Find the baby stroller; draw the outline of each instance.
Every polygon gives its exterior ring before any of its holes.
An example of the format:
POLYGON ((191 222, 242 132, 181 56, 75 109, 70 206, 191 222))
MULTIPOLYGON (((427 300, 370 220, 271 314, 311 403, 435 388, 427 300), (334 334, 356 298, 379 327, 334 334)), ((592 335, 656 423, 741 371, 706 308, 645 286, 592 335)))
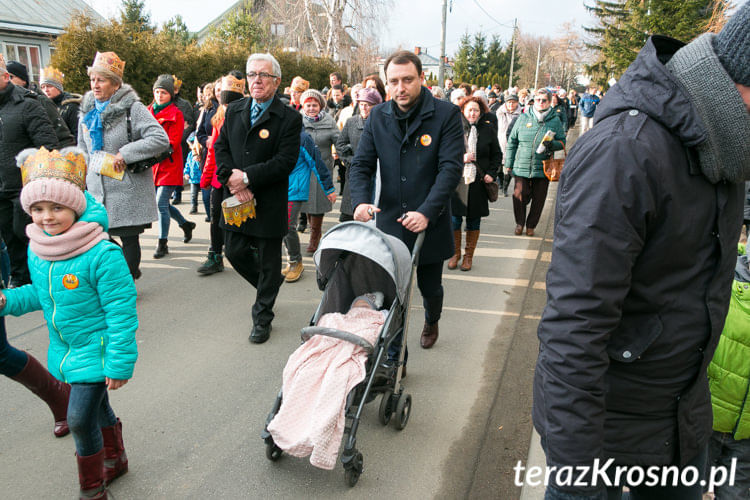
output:
MULTIPOLYGON (((317 267, 317 281, 323 296, 308 326, 301 329, 302 342, 306 341, 317 335, 332 337, 359 345, 367 354, 364 380, 348 393, 345 406, 344 448, 341 457, 347 484, 354 487, 363 471, 363 457, 356 447, 356 436, 364 405, 374 400, 378 394, 382 395, 379 411, 379 420, 382 425, 388 425, 395 413, 394 426, 401 431, 408 424, 411 408, 411 396, 404 391, 401 380, 406 345, 410 292, 420 250, 424 240, 424 232, 418 236, 412 255, 403 242, 378 230, 375 226, 358 222, 346 222, 333 227, 324 235, 314 256, 314 261, 317 267), (360 337, 344 331, 316 326, 322 315, 333 312, 346 313, 349 306, 357 296, 377 290, 384 294, 383 308, 389 310, 374 346, 360 337), (389 352, 389 347, 399 345, 393 341, 401 334, 400 348, 389 352)), ((284 453, 275 443, 267 428, 281 407, 284 394, 280 391, 268 416, 261 436, 265 442, 267 459, 277 461, 284 453)))

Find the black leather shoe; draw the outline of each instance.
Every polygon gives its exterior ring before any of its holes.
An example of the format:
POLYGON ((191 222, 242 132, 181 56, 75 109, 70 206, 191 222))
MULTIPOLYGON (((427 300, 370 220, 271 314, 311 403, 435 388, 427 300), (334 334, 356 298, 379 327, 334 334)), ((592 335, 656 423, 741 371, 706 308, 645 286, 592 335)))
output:
POLYGON ((191 242, 193 230, 197 227, 196 226, 195 222, 187 221, 180 226, 184 233, 183 243, 187 243, 191 242))
POLYGON ((254 325, 250 336, 249 337, 249 341, 252 343, 260 344, 265 342, 269 339, 272 328, 271 324, 265 325, 256 324, 258 325, 254 325))
POLYGON ((422 348, 427 349, 431 348, 437 340, 439 334, 438 323, 429 324, 425 322, 421 336, 420 340, 420 344, 422 348))

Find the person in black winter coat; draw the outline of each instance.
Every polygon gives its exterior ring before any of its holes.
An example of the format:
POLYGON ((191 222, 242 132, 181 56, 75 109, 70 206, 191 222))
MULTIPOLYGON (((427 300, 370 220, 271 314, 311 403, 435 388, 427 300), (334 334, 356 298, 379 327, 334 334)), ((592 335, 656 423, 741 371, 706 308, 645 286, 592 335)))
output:
POLYGON ((40 89, 56 106, 60 116, 72 134, 77 144, 77 138, 80 104, 83 97, 79 94, 66 93, 63 88, 64 76, 59 70, 51 67, 47 67, 42 70, 42 74, 40 78, 40 89))
POLYGON ((60 115, 57 107, 38 87, 34 82, 30 82, 26 66, 19 62, 10 60, 7 64, 7 71, 10 73, 11 81, 14 85, 24 88, 37 95, 38 100, 43 107, 53 127, 59 147, 75 146, 76 142, 72 133, 60 115))
POLYGON ((225 253, 235 270, 257 289, 256 299, 252 309, 253 329, 248 341, 261 344, 269 339, 273 317, 273 307, 283 279, 281 272, 281 254, 282 240, 288 231, 288 178, 295 166, 300 151, 302 122, 302 116, 274 95, 281 80, 281 69, 275 58, 268 54, 253 54, 248 59, 246 67, 249 97, 234 101, 227 105, 224 124, 214 145, 217 167, 217 178, 224 187, 224 198, 234 195, 241 204, 255 198, 257 217, 245 220, 239 226, 222 223, 225 234, 225 253))
MULTIPOLYGON (((553 253, 547 279, 547 302, 538 330, 540 345, 534 382, 533 422, 541 437, 549 467, 589 466, 612 459, 611 474, 616 466, 655 467, 660 478, 666 467, 704 469, 712 427, 712 412, 706 372, 721 334, 729 302, 742 215, 744 182, 750 178, 750 66, 744 63, 750 53, 750 3, 741 8, 718 35, 704 34, 687 45, 667 37, 653 36, 599 106, 593 129, 582 136, 571 150, 558 186, 553 253)), ((595 485, 590 473, 570 482, 557 473, 551 476, 546 499, 620 498, 626 475, 606 491, 601 477, 595 485)), ((627 484, 632 498, 700 500, 701 483, 669 485, 627 484)))
POLYGON ((425 321, 420 343, 423 348, 430 348, 436 343, 443 299, 442 274, 443 262, 454 253, 451 231, 449 200, 461 177, 464 148, 462 127, 459 109, 451 104, 434 98, 428 89, 421 86, 421 62, 415 54, 407 51, 399 51, 388 58, 385 65, 387 79, 392 100, 373 109, 365 125, 350 171, 351 194, 355 221, 369 221, 377 213, 376 224, 379 229, 402 240, 411 250, 419 232, 426 231, 417 271, 417 283, 423 298, 425 321), (375 203, 371 187, 379 163, 380 169, 380 188, 379 198, 375 203))
POLYGON ((471 164, 475 166, 475 180, 466 186, 462 180, 451 198, 451 206, 455 253, 449 260, 447 265, 448 269, 456 269, 461 258, 462 233, 461 228, 464 217, 466 221, 466 245, 463 259, 460 267, 462 271, 468 271, 472 269, 474 251, 479 238, 481 218, 489 215, 488 195, 485 184, 496 182, 499 168, 502 162, 502 155, 498 141, 497 130, 486 117, 495 115, 488 112, 487 106, 480 97, 469 97, 462 101, 461 108, 463 119, 464 137, 468 145, 463 159, 464 165, 471 164))
POLYGON ((16 165, 15 157, 18 153, 27 148, 43 146, 49 150, 56 149, 58 144, 52 124, 39 99, 39 95, 12 83, 4 61, 0 54, 0 234, 7 246, 11 264, 10 286, 18 286, 31 282, 27 265, 27 253, 28 239, 25 233, 26 224, 31 223, 31 219, 22 209, 19 199, 22 186, 20 169, 16 165))

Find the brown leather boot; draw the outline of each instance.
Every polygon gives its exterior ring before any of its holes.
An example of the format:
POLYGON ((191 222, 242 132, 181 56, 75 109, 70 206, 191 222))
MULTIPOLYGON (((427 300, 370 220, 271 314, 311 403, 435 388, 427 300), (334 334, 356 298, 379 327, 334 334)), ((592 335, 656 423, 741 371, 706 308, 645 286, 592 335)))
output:
POLYGON ((425 322, 421 336, 420 340, 420 344, 422 348, 427 349, 431 348, 436 342, 439 334, 438 323, 436 322, 432 324, 425 322))
POLYGON ((89 499, 103 500, 107 500, 107 493, 104 479, 105 475, 104 466, 104 449, 100 449, 96 454, 83 457, 76 455, 78 467, 80 491, 79 496, 80 500, 91 500, 89 499))
POLYGON ((295 282, 299 280, 304 269, 303 263, 301 262, 296 262, 290 263, 291 265, 290 269, 285 276, 285 281, 290 283, 295 282))
POLYGON ((128 471, 128 461, 123 442, 122 431, 122 424, 119 417, 115 425, 101 428, 103 442, 104 458, 103 463, 105 484, 108 485, 128 471))
POLYGON ((461 253, 462 233, 460 229, 453 231, 454 237, 454 243, 455 249, 454 254, 448 261, 447 267, 452 270, 457 268, 459 259, 461 258, 461 253))
POLYGON ((69 432, 67 421, 67 412, 70 389, 70 385, 62 382, 53 377, 34 357, 27 353, 28 359, 27 363, 21 372, 10 378, 22 384, 46 403, 52 412, 55 421, 54 434, 57 438, 67 435, 69 432))
POLYGON ((461 266, 461 271, 467 271, 471 270, 472 266, 473 255, 475 250, 480 232, 479 230, 470 230, 466 232, 466 244, 464 256, 461 266))
POLYGON ((308 215, 308 219, 310 227, 310 238, 308 246, 306 249, 307 253, 314 253, 317 249, 322 233, 322 225, 323 215, 308 215))

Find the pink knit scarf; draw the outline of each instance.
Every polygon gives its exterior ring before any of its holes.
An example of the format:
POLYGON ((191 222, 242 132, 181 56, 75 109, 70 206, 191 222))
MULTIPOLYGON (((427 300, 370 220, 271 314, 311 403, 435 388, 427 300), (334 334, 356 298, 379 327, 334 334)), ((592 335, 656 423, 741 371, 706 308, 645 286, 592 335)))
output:
POLYGON ((50 236, 34 223, 26 226, 26 233, 30 240, 30 247, 33 252, 42 259, 50 261, 59 261, 68 259, 84 253, 93 247, 99 242, 109 237, 100 224, 92 222, 77 221, 65 232, 55 236, 50 236))

